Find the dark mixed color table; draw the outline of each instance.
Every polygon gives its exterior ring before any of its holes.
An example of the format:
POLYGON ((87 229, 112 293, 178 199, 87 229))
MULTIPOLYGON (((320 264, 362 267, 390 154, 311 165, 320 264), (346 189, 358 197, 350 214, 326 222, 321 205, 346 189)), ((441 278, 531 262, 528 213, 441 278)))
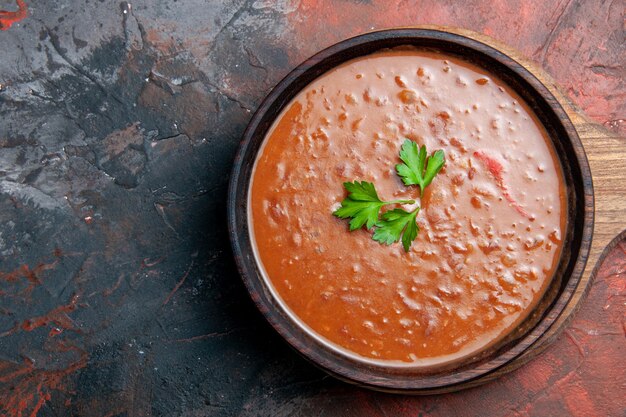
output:
POLYGON ((227 238, 225 204, 227 182, 236 146, 250 116, 270 88, 298 63, 320 49, 345 38, 375 29, 418 24, 454 25, 487 34, 518 49, 543 66, 586 113, 615 132, 626 133, 625 4, 621 1, 367 1, 263 0, 249 1, 159 0, 128 2, 104 0, 0 1, 0 9, 15 12, 0 16, 0 129, 0 416, 467 416, 623 416, 626 411, 626 243, 619 244, 607 257, 587 298, 572 324, 544 354, 510 375, 485 386, 458 393, 427 397, 408 397, 369 392, 332 379, 293 352, 255 310, 237 274, 227 238))

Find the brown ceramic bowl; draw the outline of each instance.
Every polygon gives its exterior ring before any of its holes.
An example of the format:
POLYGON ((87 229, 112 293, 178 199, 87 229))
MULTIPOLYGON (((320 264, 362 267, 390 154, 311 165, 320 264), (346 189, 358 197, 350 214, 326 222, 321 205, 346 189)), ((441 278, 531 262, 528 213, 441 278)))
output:
POLYGON ((300 65, 282 80, 265 99, 249 123, 242 140, 233 167, 229 190, 228 215, 230 237, 237 264, 246 286, 258 308, 281 336, 306 358, 334 376, 369 388, 394 392, 429 393, 451 391, 485 382, 503 373, 503 369, 510 370, 521 355, 537 347, 543 334, 547 332, 563 312, 582 276, 589 250, 593 225, 593 192, 589 168, 582 145, 574 127, 559 103, 543 84, 521 65, 506 55, 491 47, 472 39, 440 30, 407 28, 374 32, 348 39, 323 50, 300 65), (254 161, 267 132, 284 107, 303 88, 322 74, 346 61, 383 49, 407 45, 437 50, 466 60, 495 74, 521 96, 536 114, 548 133, 560 158, 568 194, 568 228, 565 233, 560 263, 542 299, 527 319, 500 342, 474 357, 435 368, 403 367, 372 364, 338 351, 297 323, 274 295, 259 269, 254 254, 248 224, 248 195, 254 161))

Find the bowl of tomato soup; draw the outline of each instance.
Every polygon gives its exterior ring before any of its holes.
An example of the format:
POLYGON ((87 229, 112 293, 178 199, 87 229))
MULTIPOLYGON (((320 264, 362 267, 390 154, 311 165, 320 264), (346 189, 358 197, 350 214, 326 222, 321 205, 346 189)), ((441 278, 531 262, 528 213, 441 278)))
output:
POLYGON ((426 392, 455 387, 489 374, 522 354, 550 327, 572 295, 572 283, 580 279, 588 249, 583 244, 592 218, 584 203, 592 191, 582 178, 588 167, 577 133, 558 102, 538 80, 507 56, 475 40, 437 30, 399 29, 366 34, 334 45, 301 64, 270 93, 251 120, 237 155, 230 184, 229 225, 237 265, 256 305, 274 327, 300 353, 333 375, 371 388, 407 392, 426 392), (418 165, 422 146, 426 158, 439 150, 446 160, 425 189, 402 177, 398 164, 418 165), (360 226, 334 215, 350 198, 353 211, 369 214, 370 221, 360 226), (394 213, 409 216, 400 225, 394 213), (359 194, 349 194, 357 184, 359 194), (385 231, 387 240, 376 238, 385 231))

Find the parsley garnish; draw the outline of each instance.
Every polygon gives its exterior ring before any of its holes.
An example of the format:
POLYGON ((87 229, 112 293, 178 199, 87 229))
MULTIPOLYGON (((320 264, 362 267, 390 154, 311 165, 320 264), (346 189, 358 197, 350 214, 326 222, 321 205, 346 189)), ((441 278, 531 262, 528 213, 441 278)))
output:
POLYGON ((406 200, 382 201, 378 196, 375 188, 372 183, 364 181, 357 181, 353 182, 345 182, 343 185, 349 193, 348 197, 342 201, 340 208, 336 210, 333 214, 341 219, 352 218, 350 222, 350 231, 360 229, 364 224, 369 230, 377 223, 380 209, 385 205, 390 204, 414 204, 415 200, 406 200))
MULTIPOLYGON (((420 206, 409 212, 399 208, 393 209, 385 212, 379 217, 380 211, 383 206, 391 204, 414 204, 415 200, 402 200, 384 201, 379 198, 373 183, 361 181, 343 183, 349 194, 341 203, 341 207, 332 213, 342 219, 352 218, 349 223, 351 231, 359 229, 365 225, 367 229, 375 228, 372 238, 376 241, 388 245, 401 240, 405 251, 408 252, 420 229, 415 221, 420 209, 420 206)), ((419 185, 422 196, 425 188, 429 185, 445 163, 444 151, 440 149, 427 158, 426 146, 422 146, 419 151, 415 143, 407 139, 401 147, 400 158, 404 163, 396 165, 396 171, 406 185, 419 185)))
POLYGON ((420 229, 415 220, 420 208, 418 207, 410 212, 400 209, 396 209, 385 212, 382 216, 380 221, 376 223, 376 228, 372 237, 376 241, 389 245, 400 240, 401 236, 403 246, 406 252, 408 252, 412 242, 417 236, 420 229))
POLYGON ((425 187, 429 185, 445 163, 445 158, 443 150, 438 150, 429 157, 427 157, 426 147, 423 144, 419 150, 416 143, 407 139, 402 146, 400 153, 400 159, 405 163, 396 165, 396 170, 398 174, 402 179, 405 185, 419 185, 422 197, 425 187))

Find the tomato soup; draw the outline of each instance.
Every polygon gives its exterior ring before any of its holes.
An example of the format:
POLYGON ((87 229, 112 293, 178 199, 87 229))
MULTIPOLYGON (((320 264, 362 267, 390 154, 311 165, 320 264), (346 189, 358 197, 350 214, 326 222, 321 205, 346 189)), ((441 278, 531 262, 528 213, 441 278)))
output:
POLYGON ((497 77, 474 64, 440 53, 406 47, 382 51, 349 61, 321 76, 299 92, 280 114, 268 132, 255 162, 249 196, 250 232, 259 269, 287 312, 321 341, 343 353, 366 361, 413 365, 436 364, 474 355, 505 337, 528 316, 545 291, 559 263, 567 216, 566 191, 561 167, 548 136, 535 114, 521 98, 497 77), (415 204, 401 206, 408 210, 421 206, 417 221, 420 231, 407 253, 399 242, 388 246, 372 240, 372 230, 349 231, 348 222, 332 215, 346 196, 343 182, 373 181, 382 200, 415 200, 415 204), (419 186, 405 186, 395 171, 401 147, 406 138, 427 147, 429 153, 442 148, 447 162, 420 198, 419 186))

